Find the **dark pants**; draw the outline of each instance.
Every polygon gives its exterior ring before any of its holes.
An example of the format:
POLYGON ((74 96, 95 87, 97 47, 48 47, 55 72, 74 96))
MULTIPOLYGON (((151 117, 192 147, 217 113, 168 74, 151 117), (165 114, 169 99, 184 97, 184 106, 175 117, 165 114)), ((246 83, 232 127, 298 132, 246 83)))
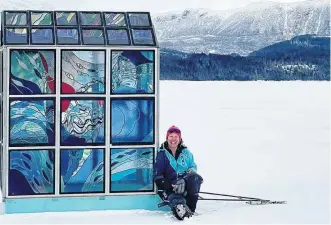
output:
POLYGON ((197 205, 198 197, 198 192, 199 194, 201 184, 203 180, 201 176, 196 173, 191 173, 189 174, 188 174, 183 177, 185 181, 186 185, 186 192, 182 195, 172 193, 168 195, 169 205, 171 208, 179 204, 185 204, 189 207, 192 212, 196 212, 195 211, 197 205))

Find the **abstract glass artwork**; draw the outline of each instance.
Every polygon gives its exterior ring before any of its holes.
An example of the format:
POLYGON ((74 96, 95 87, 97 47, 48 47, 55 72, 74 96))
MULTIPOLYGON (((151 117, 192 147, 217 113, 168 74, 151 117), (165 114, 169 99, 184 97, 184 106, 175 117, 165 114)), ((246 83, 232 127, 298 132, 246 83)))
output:
POLYGON ((57 44, 78 44, 80 43, 79 39, 79 35, 78 30, 77 28, 57 28, 56 32, 57 38, 57 44))
POLYGON ((86 45, 104 45, 105 43, 104 30, 102 29, 89 29, 83 28, 85 29, 82 29, 83 44, 86 45))
POLYGON ((133 41, 134 45, 155 45, 154 37, 153 34, 153 30, 151 29, 132 29, 132 31, 133 41))
POLYGON ((129 99, 111 99, 111 142, 113 145, 128 144, 153 144, 154 138, 154 101, 152 98, 136 99, 131 98, 129 99))
POLYGON ((61 70, 61 93, 66 94, 77 94, 81 93, 88 94, 101 94, 105 93, 105 73, 106 55, 105 51, 101 50, 91 51, 80 51, 62 50, 61 59, 62 59, 61 70))
POLYGON ((55 178, 55 171, 54 167, 55 163, 55 155, 54 150, 11 150, 9 154, 9 163, 8 186, 8 192, 9 196, 30 195, 51 194, 55 194, 55 178))
POLYGON ((27 28, 5 28, 5 43, 8 44, 28 44, 29 41, 28 36, 28 32, 27 28))
POLYGON ((129 45, 130 43, 129 34, 127 29, 108 29, 107 32, 107 40, 109 45, 129 45))
POLYGON ((103 25, 101 17, 101 13, 99 12, 93 13, 95 12, 80 12, 80 24, 84 26, 88 25, 91 26, 101 26, 103 25))
POLYGON ((87 98, 61 98, 61 145, 66 146, 72 146, 105 145, 105 100, 101 98, 85 99, 87 98))
POLYGON ((56 25, 59 26, 73 26, 77 25, 77 16, 76 12, 56 12, 56 25))
POLYGON ((122 51, 112 51, 111 57, 112 67, 112 93, 117 94, 142 93, 154 93, 154 81, 155 69, 154 71, 155 63, 155 58, 154 51, 146 50, 124 50, 122 51))
POLYGON ((106 26, 121 27, 126 26, 126 22, 124 13, 104 13, 105 17, 105 20, 106 26))
POLYGON ((10 98, 10 104, 9 137, 9 146, 53 146, 55 143, 55 127, 54 123, 55 119, 55 111, 54 109, 55 99, 53 98, 33 99, 29 98, 10 98))
POLYGON ((111 149, 111 179, 110 192, 146 191, 153 191, 153 148, 134 148, 129 149, 111 149))
POLYGON ((133 26, 146 27, 151 26, 151 22, 148 14, 146 13, 129 13, 129 17, 130 25, 133 26))
POLYGON ((10 55, 10 95, 24 95, 47 94, 55 94, 55 50, 29 50, 11 50, 10 55))
POLYGON ((54 43, 54 39, 53 30, 52 28, 38 28, 36 29, 31 29, 31 43, 34 44, 52 44, 54 43))
POLYGON ((97 193, 104 192, 105 188, 104 183, 104 149, 61 149, 60 157, 61 185, 60 189, 60 193, 97 193))
POLYGON ((33 26, 37 26, 53 25, 53 17, 51 12, 31 12, 31 25, 33 26))
POLYGON ((26 26, 27 24, 27 13, 25 12, 6 12, 5 15, 5 25, 10 26, 26 26))

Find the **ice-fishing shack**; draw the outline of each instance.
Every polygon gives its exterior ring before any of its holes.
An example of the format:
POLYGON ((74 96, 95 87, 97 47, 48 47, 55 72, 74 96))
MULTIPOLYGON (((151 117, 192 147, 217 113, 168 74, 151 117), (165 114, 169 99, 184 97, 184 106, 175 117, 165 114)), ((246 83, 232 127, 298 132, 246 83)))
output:
POLYGON ((157 209, 158 197, 153 181, 153 172, 155 153, 158 142, 158 98, 159 76, 159 49, 150 14, 146 12, 52 11, 17 10, 17 11, 1 11, 1 129, 0 133, 1 143, 1 181, 2 203, 5 213, 14 213, 125 209, 157 209))

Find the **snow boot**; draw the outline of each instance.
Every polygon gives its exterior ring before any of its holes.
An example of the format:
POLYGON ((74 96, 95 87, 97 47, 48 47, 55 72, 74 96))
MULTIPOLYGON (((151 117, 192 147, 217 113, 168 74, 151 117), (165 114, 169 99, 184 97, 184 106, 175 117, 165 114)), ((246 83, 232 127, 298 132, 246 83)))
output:
POLYGON ((189 218, 189 216, 190 218, 193 214, 186 204, 179 204, 175 206, 172 209, 173 215, 179 220, 184 220, 185 217, 189 218))

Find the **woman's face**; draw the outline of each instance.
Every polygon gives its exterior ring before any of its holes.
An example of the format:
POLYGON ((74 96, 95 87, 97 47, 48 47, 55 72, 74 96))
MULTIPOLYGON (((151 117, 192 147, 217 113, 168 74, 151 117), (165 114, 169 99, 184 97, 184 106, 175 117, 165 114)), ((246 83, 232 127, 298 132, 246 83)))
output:
POLYGON ((177 148, 178 144, 179 146, 180 140, 179 135, 175 133, 171 133, 171 135, 170 133, 167 139, 168 145, 171 148, 177 148))

